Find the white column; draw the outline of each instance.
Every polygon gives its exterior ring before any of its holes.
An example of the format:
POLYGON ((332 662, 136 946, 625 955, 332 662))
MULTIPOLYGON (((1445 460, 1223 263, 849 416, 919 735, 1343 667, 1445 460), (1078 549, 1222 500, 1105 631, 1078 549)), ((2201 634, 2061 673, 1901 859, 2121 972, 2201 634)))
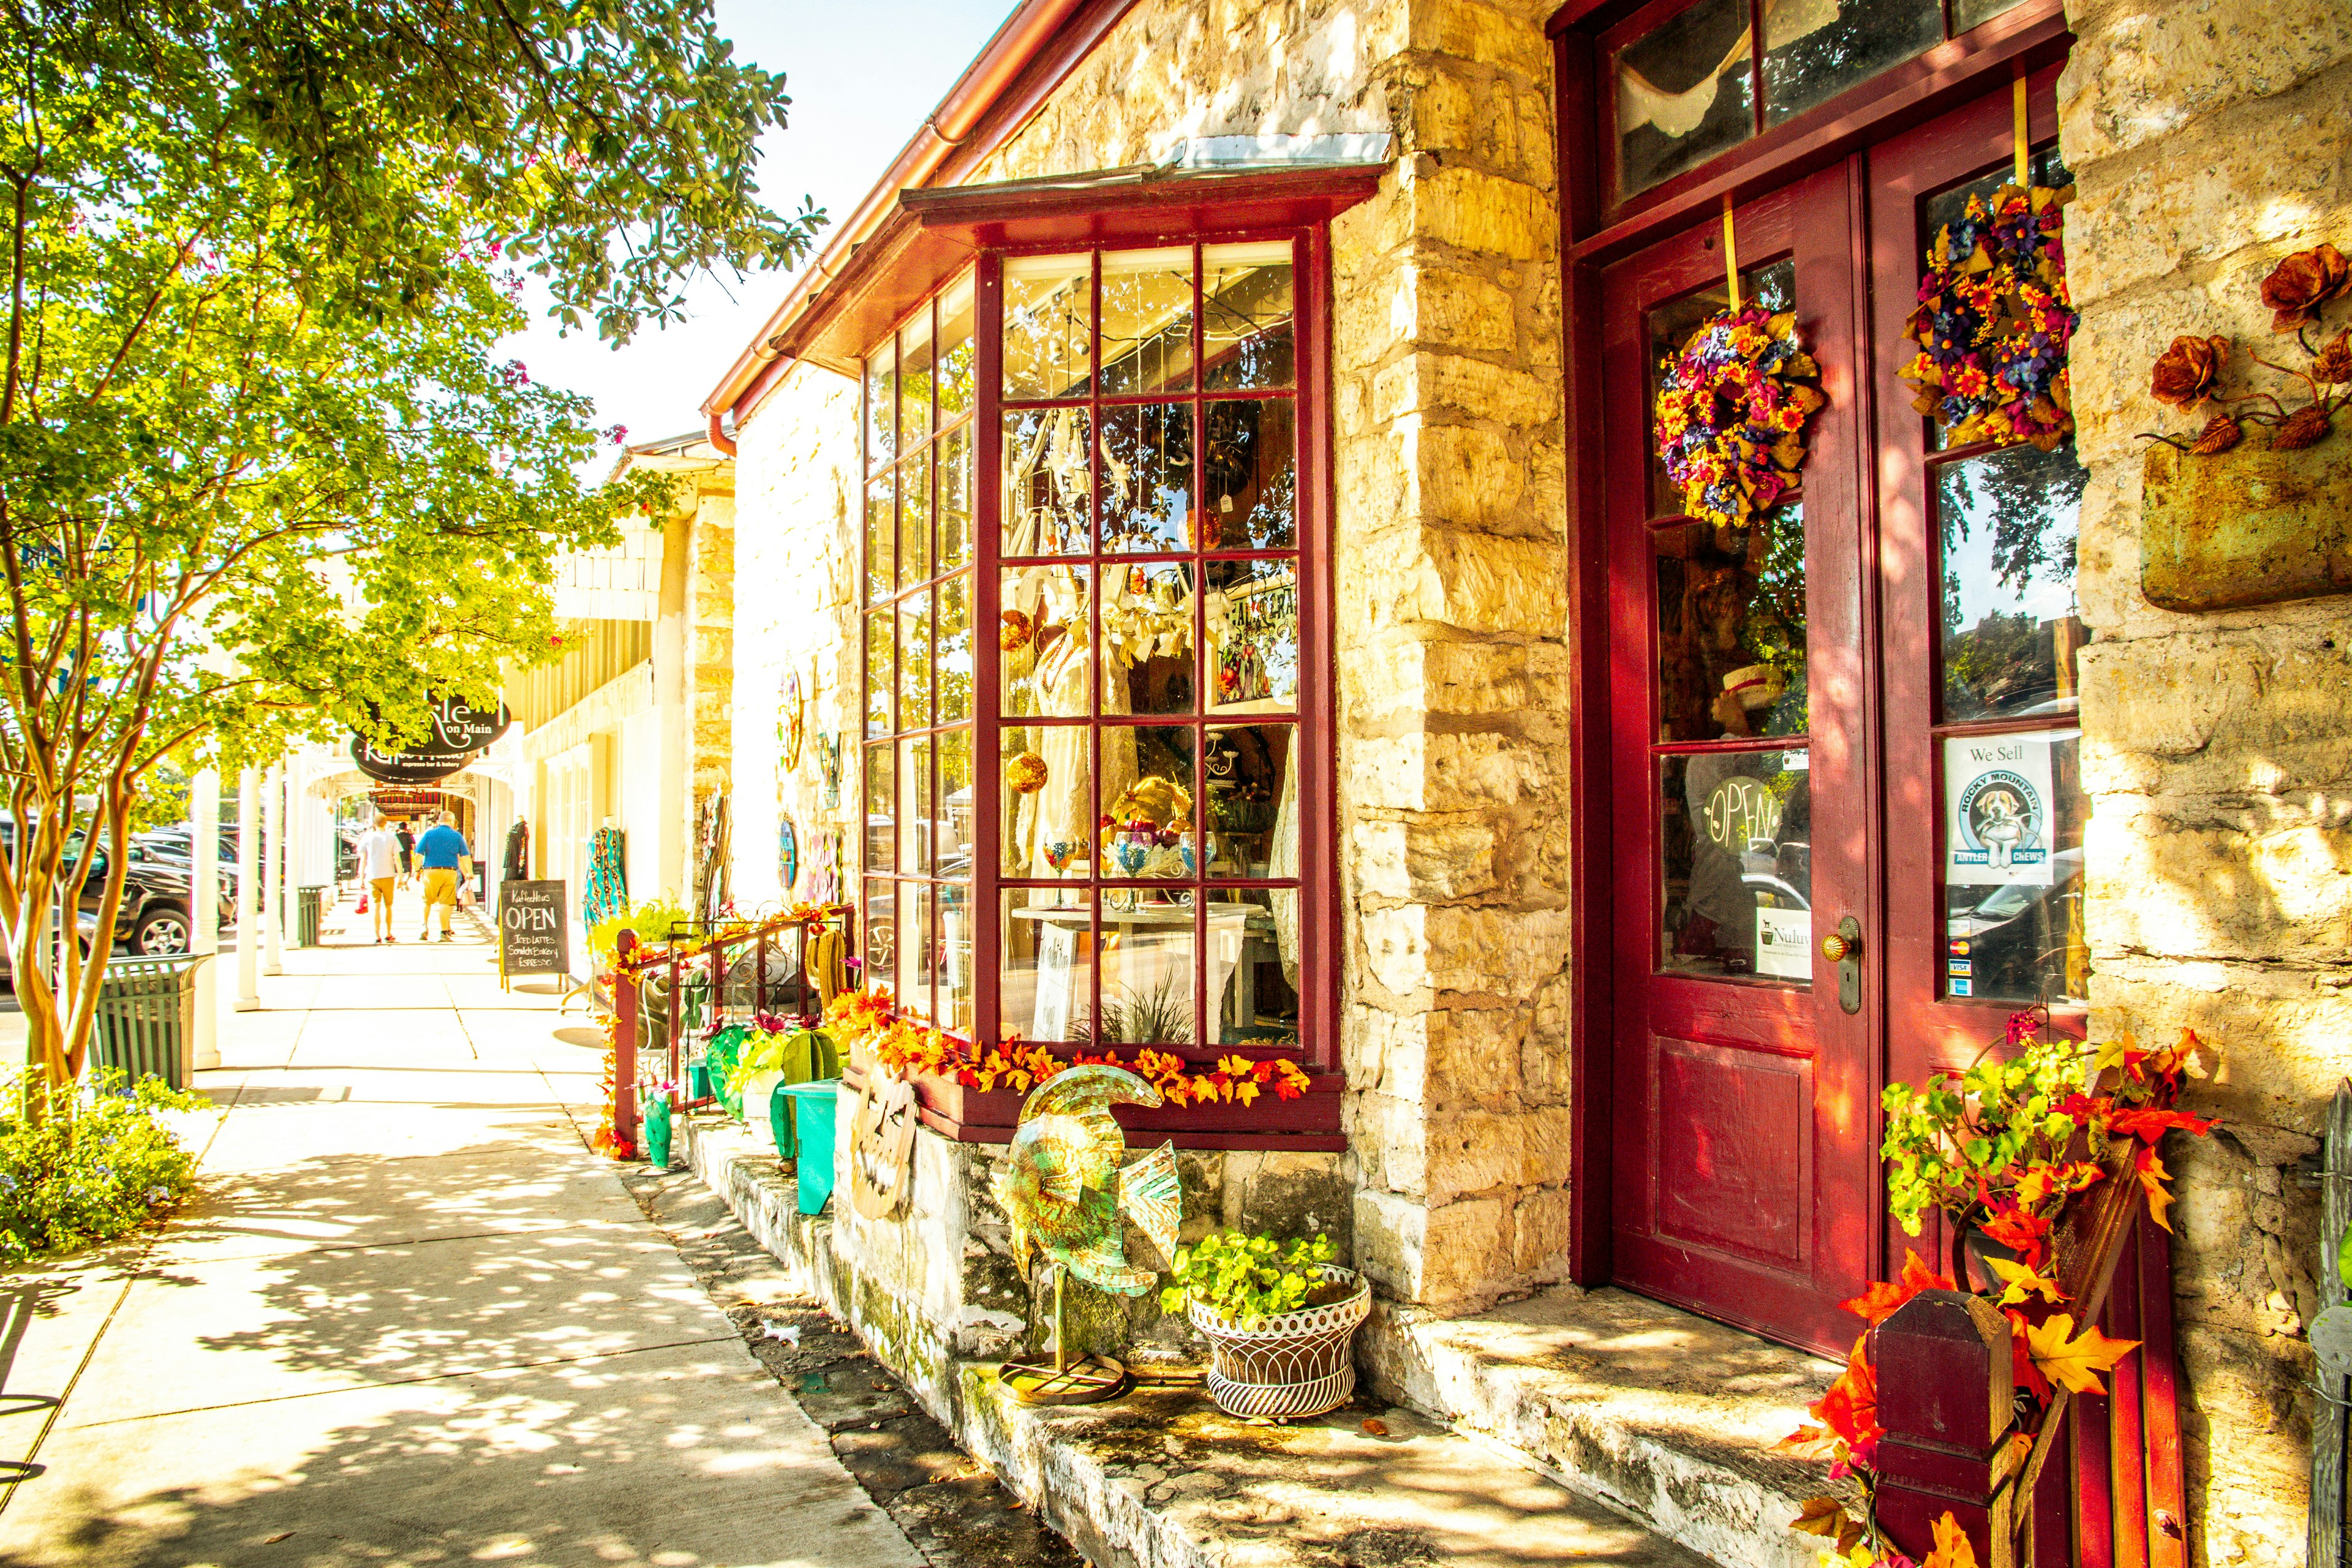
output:
POLYGON ((192 1043, 194 1066, 200 1071, 220 1066, 217 1038, 217 993, 218 909, 217 835, 219 817, 219 773, 205 768, 192 779, 189 794, 192 859, 191 915, 191 952, 201 958, 194 973, 194 1037, 192 1043))
POLYGON ((266 776, 261 795, 265 816, 259 931, 262 946, 262 973, 274 976, 282 973, 281 913, 282 900, 280 890, 285 865, 283 833, 284 772, 281 764, 274 764, 266 776))
POLYGON ((238 988, 235 1006, 239 1012, 259 1008, 257 990, 257 943, 260 871, 258 855, 260 778, 258 770, 249 767, 240 771, 238 798, 238 827, 237 954, 238 988))

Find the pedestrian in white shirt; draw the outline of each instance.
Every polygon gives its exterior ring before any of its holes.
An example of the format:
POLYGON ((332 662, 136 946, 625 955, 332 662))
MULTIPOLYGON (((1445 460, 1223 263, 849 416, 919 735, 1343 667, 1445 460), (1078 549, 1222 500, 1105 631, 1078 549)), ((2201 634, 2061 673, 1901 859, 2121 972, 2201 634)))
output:
POLYGON ((378 944, 393 942, 392 904, 400 876, 401 847, 398 837, 381 819, 357 841, 356 850, 362 873, 369 887, 375 941, 378 944))

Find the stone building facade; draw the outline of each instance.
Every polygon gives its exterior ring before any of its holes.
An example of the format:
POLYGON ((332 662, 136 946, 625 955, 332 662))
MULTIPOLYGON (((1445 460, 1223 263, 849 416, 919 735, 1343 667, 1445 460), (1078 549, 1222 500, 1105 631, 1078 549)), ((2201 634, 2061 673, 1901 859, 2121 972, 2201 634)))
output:
MULTIPOLYGON (((1328 380, 1331 700, 1340 1150, 1187 1151, 1194 1226, 1316 1221, 1341 1234, 1385 1298, 1439 1317, 1467 1317, 1560 1285, 1605 1286, 1609 1138, 1592 1126, 1608 1068, 1608 836, 1591 827, 1606 772, 1598 487, 1622 458, 1573 405, 1600 383, 1601 273, 1633 253, 1594 231, 1591 148, 1558 132, 1578 37, 1611 41, 1632 7, 1448 0, 1033 4, 1006 30, 1036 29, 1030 53, 949 105, 960 132, 907 185, 934 191, 1084 179, 1188 160, 1222 138, 1378 157, 1378 187, 1328 220, 1328 380)), ((2218 0, 2122 0, 2011 14, 2014 73, 2053 70, 2057 150, 2077 189, 2067 213, 2079 462, 2080 778, 2091 805, 2081 848, 2089 1035, 2163 1039, 2187 1024, 2215 1044, 2225 1066, 2198 1094, 2226 1131, 2178 1151, 2174 1268, 2190 1562, 2279 1563, 2300 1555, 2308 1463, 2318 1203, 2296 1177, 2351 1058, 2346 937, 2352 932, 2352 619, 2341 596, 2206 614, 2158 610, 2140 591, 2143 431, 2180 425, 2148 395, 2148 365, 2177 333, 2228 333, 2258 353, 2275 341, 2256 289, 2283 255, 2326 242, 2352 249, 2352 12, 2279 18, 2218 0)), ((736 901, 853 896, 866 819, 860 783, 860 384, 804 346, 871 286, 843 254, 823 287, 789 303, 708 405, 739 446, 731 650, 695 661, 695 723, 731 707, 736 901), (787 679, 802 703, 803 759, 782 759, 787 679), (789 822, 798 876, 785 886, 777 845, 789 822)), ((951 1357, 1001 1353, 1023 1315, 980 1174, 989 1145, 923 1133, 913 1214, 888 1227, 845 1220, 834 1241, 843 1268, 867 1273, 868 1328, 919 1384, 951 1399, 951 1357)), ((1896 117, 1766 179, 1808 179, 1977 93, 2008 98, 2009 66, 1969 85, 1935 77, 1896 117)))

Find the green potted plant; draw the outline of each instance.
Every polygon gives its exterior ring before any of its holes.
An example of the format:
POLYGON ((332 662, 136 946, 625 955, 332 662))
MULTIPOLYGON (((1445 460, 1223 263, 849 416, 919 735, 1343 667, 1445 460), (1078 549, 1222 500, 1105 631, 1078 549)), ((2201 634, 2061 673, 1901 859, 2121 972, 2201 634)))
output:
POLYGON ((1160 1303, 1168 1312, 1182 1309, 1213 1348, 1207 1384, 1218 1406, 1233 1415, 1286 1420, 1321 1415, 1345 1403, 1354 1392, 1355 1373, 1350 1352, 1352 1334, 1369 1311, 1370 1286, 1360 1276, 1332 1262, 1337 1252, 1327 1235, 1280 1242, 1270 1237, 1213 1232, 1194 1245, 1180 1248, 1160 1303))

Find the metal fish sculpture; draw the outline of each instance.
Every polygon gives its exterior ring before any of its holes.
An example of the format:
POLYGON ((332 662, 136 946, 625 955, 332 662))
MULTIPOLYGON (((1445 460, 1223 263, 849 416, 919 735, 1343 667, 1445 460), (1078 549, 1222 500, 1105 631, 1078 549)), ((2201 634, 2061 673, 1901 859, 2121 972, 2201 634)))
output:
POLYGON ((1165 1256, 1174 1253, 1181 1215, 1181 1183, 1171 1142, 1128 1165, 1123 1131, 1108 1109, 1112 1103, 1160 1104, 1161 1095, 1136 1074, 1116 1066, 1094 1064, 1070 1068, 1039 1086, 1026 1100, 1016 1132, 991 1185, 1013 1223, 1014 1259, 1028 1274, 1038 1254, 1090 1284, 1118 1295, 1140 1295, 1151 1287, 1155 1276, 1127 1262, 1121 1215, 1132 1220, 1165 1256))

